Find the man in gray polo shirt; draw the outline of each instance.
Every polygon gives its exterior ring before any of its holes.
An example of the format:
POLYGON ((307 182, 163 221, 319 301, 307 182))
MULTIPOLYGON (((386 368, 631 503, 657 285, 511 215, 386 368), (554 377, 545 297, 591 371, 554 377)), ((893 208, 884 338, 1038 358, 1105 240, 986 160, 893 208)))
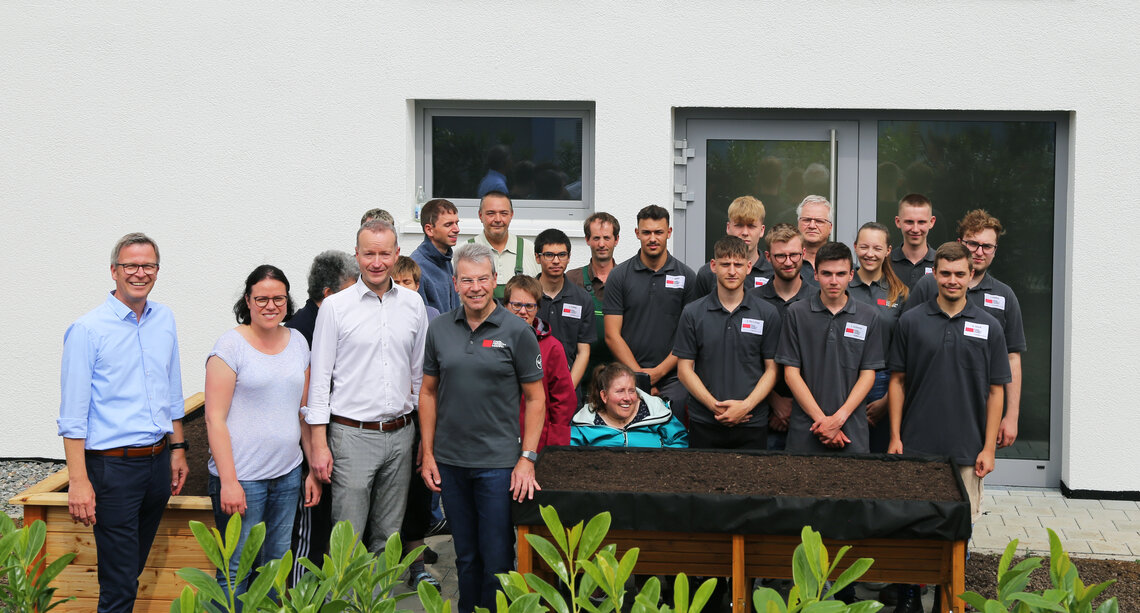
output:
POLYGON ((745 291, 746 271, 750 268, 748 245, 739 237, 729 236, 719 240, 714 247, 714 258, 711 263, 717 282, 716 291, 686 306, 680 320, 673 352, 678 359, 678 376, 689 392, 689 428, 690 448, 765 449, 767 442, 768 407, 765 400, 776 381, 775 353, 778 341, 780 316, 776 309, 754 293, 745 291))
MULTIPOLYGON (((741 196, 732 201, 728 208, 728 221, 726 225, 726 235, 740 238, 748 245, 747 260, 750 269, 746 274, 744 287, 745 291, 768 284, 774 275, 769 261, 764 258, 758 248, 764 234, 765 209, 763 203, 751 196, 741 196)), ((703 297, 717 290, 717 279, 710 263, 705 263, 697 272, 696 290, 698 296, 703 297)))
POLYGON ((424 302, 417 293, 393 282, 390 273, 400 252, 394 228, 383 220, 372 220, 359 227, 355 252, 361 275, 357 283, 324 299, 318 313, 313 336, 306 420, 312 427, 313 457, 310 466, 322 481, 331 481, 331 513, 333 522, 349 520, 358 534, 368 534, 367 548, 374 553, 382 550, 388 537, 400 529, 406 505, 407 490, 414 460, 414 408, 422 374, 421 368, 428 321, 424 302))
POLYGON ((635 371, 648 373, 654 394, 667 398, 674 415, 685 423, 685 406, 688 395, 676 375, 676 357, 671 353, 673 338, 683 307, 696 298, 695 285, 696 274, 689 267, 668 253, 667 242, 672 233, 668 211, 659 206, 650 205, 640 210, 637 216, 637 234, 641 247, 637 255, 617 266, 607 281, 603 310, 606 342, 616 359, 635 371))
MULTIPOLYGON (((891 373, 888 395, 891 436, 888 453, 906 453, 950 456, 957 464, 970 500, 972 516, 978 518, 983 492, 983 477, 993 470, 1003 403, 1003 386, 1011 380, 1006 343, 1000 323, 982 308, 970 303, 966 296, 972 277, 970 252, 960 243, 944 243, 935 253, 934 276, 938 286, 938 297, 901 314, 893 339, 888 366, 891 373)), ((899 611, 920 611, 917 585, 899 585, 899 611)))
MULTIPOLYGON (((802 277, 802 271, 804 249, 801 236, 792 224, 782 223, 772 227, 766 237, 768 248, 765 255, 773 270, 772 282, 750 291, 776 308, 782 319, 788 306, 801 300, 807 300, 818 291, 802 277)), ((779 450, 785 448, 787 427, 793 408, 792 395, 785 382, 782 368, 777 368, 777 381, 767 400, 770 409, 768 427, 768 449, 779 450)))
POLYGON ((921 278, 933 272, 934 249, 928 245, 927 237, 936 222, 931 201, 925 195, 913 193, 905 196, 900 200, 898 214, 895 218, 896 227, 903 233, 903 243, 897 248, 892 250, 890 263, 894 272, 909 288, 913 288, 921 278))
POLYGON ((853 453, 867 453, 869 448, 868 429, 865 410, 865 397, 873 385, 875 371, 885 366, 878 316, 872 307, 849 298, 847 287, 853 274, 853 260, 850 249, 844 243, 828 242, 816 252, 815 276, 820 286, 818 294, 789 306, 784 318, 776 361, 785 366, 785 379, 796 401, 788 429, 787 451, 807 452, 841 451, 853 453))
POLYGON ((493 254, 489 246, 467 243, 455 251, 455 285, 463 307, 433 319, 428 330, 419 405, 422 434, 422 476, 430 489, 441 492, 453 536, 460 594, 459 611, 469 613, 477 606, 492 608, 499 585, 495 575, 512 569, 515 555, 510 509, 511 500, 529 498, 538 487, 534 477, 535 454, 545 414, 541 356, 536 336, 530 326, 495 303, 493 293, 497 282, 493 254), (526 399, 524 423, 520 434, 520 396, 526 399))
POLYGON ((577 388, 585 373, 590 359, 590 349, 597 336, 593 298, 582 288, 568 281, 565 274, 571 254, 570 240, 562 231, 555 229, 546 229, 535 238, 535 258, 542 270, 538 278, 543 292, 536 315, 549 325, 551 333, 562 345, 565 352, 573 386, 577 388))
MULTIPOLYGON (((959 241, 970 253, 974 274, 965 298, 971 304, 982 308, 999 322, 1005 336, 1012 380, 1005 385, 1005 410, 998 436, 998 448, 1011 446, 1017 438, 1022 376, 1021 355, 1027 348, 1021 309, 1017 296, 1009 286, 994 277, 989 271, 996 253, 998 238, 1005 233, 1001 222, 984 210, 976 209, 968 212, 958 224, 959 241)), ((903 308, 904 312, 932 299, 939 291, 931 275, 919 281, 912 290, 909 298, 903 308)))

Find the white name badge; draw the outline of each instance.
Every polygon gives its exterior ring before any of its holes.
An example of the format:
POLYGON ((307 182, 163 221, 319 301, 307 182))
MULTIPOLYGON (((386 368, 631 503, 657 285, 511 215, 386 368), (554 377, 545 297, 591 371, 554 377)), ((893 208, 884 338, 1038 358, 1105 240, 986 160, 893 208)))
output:
POLYGON ((582 308, 580 305, 568 304, 564 304, 562 310, 562 316, 571 318, 580 319, 582 314, 582 308))
POLYGON ((769 282, 769 279, 765 277, 754 277, 754 287, 761 287, 765 285, 769 282))
POLYGON ((964 325, 964 335, 981 339, 988 339, 988 324, 984 324, 966 321, 964 325))
POLYGON ((985 293, 984 296, 984 307, 1001 310, 1005 310, 1006 304, 1005 297, 1003 296, 985 293))
POLYGON ((665 275, 665 288, 683 289, 685 286, 685 276, 681 275, 665 275))
POLYGON ((866 336, 867 328, 865 325, 854 323, 847 323, 845 326, 844 335, 845 337, 854 338, 858 340, 865 340, 866 336))
POLYGON ((923 274, 929 275, 933 273, 933 268, 931 267, 925 267, 925 273, 923 274))
POLYGON ((758 335, 763 335, 764 321, 762 320, 747 318, 742 318, 741 328, 741 332, 758 335))

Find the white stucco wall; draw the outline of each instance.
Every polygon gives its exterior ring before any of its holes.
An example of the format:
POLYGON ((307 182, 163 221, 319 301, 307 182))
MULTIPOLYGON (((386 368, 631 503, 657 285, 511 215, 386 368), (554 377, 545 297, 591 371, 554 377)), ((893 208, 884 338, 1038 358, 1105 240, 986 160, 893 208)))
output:
MULTIPOLYGON (((673 109, 677 107, 1072 110, 1072 316, 1063 480, 1072 488, 1140 491, 1140 465, 1133 441, 1140 436, 1140 412, 1126 386, 1136 367, 1138 291, 1115 258, 1102 256, 1102 236, 1131 240, 1140 233, 1140 210, 1118 196, 1140 166, 1140 123, 1136 113, 1139 5, 1127 0, 1103 3, 988 1, 933 3, 897 1, 618 3, 427 2, 45 3, 11 0, 0 5, 0 270, 8 296, 0 308, 10 330, 0 356, 0 457, 62 457, 56 432, 60 343, 67 324, 97 304, 109 288, 108 259, 112 242, 127 231, 144 230, 160 243, 164 263, 153 298, 173 306, 179 323, 186 393, 202 389, 204 357, 219 333, 234 324, 229 309, 248 270, 265 261, 283 267, 301 299, 310 257, 327 247, 349 249, 360 212, 381 205, 408 222, 414 189, 411 101, 418 99, 592 100, 596 102, 596 202, 626 221, 644 204, 671 202, 673 109)), ((617 255, 632 256, 635 241, 628 234, 617 255)), ((405 235, 405 250, 413 249, 419 237, 405 235)))

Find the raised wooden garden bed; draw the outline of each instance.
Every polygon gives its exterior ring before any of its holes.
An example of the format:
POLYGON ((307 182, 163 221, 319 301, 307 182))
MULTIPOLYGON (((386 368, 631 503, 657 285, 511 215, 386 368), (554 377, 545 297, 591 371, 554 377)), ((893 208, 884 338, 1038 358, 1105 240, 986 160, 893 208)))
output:
MULTIPOLYGON (((77 553, 77 557, 59 576, 53 584, 58 587, 57 596, 77 596, 74 600, 60 606, 52 611, 93 611, 97 609, 98 587, 96 549, 92 528, 73 521, 68 512, 67 495, 68 471, 65 467, 12 498, 9 503, 23 505, 25 525, 39 518, 45 522, 47 531, 44 553, 51 560, 69 552, 77 553)), ((182 495, 171 497, 159 527, 147 565, 140 579, 136 612, 169 612, 171 603, 186 584, 174 572, 183 567, 196 567, 211 573, 212 566, 198 545, 188 526, 189 521, 198 520, 209 526, 215 525, 210 500, 206 495, 182 495)), ((201 410, 204 404, 204 394, 198 393, 185 400, 186 417, 183 426, 192 445, 188 460, 196 488, 192 489, 188 481, 183 493, 205 493, 202 488, 208 451, 204 444, 194 441, 204 439, 204 421, 201 410)))
MULTIPOLYGON (((538 512, 538 505, 553 505, 567 526, 607 510, 613 517, 608 540, 623 550, 640 547, 637 573, 732 577, 734 611, 749 610, 751 577, 792 578, 792 555, 804 524, 819 530, 832 553, 844 544, 852 546, 838 572, 861 556, 876 560, 863 580, 939 585, 943 595, 963 593, 966 545, 970 532, 969 502, 953 463, 891 456, 844 457, 698 450, 625 449, 551 447, 544 451, 535 470, 543 490, 531 501, 515 506, 519 572, 539 572, 525 534, 548 534, 538 512)), ((936 604, 936 611, 964 611, 964 603, 956 598, 936 604)))

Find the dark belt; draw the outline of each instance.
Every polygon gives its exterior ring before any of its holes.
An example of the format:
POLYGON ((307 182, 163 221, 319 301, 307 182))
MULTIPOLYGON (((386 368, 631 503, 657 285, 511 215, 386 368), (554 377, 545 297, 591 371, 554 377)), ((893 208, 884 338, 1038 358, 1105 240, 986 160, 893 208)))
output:
POLYGON ((360 429, 377 430, 386 432, 400 429, 414 422, 410 414, 406 414, 390 421, 382 422, 375 421, 369 422, 363 422, 335 415, 330 415, 330 421, 342 425, 360 429))
POLYGON ((158 455, 166 447, 167 441, 166 436, 152 445, 142 446, 128 446, 102 450, 95 450, 91 449, 85 450, 85 455, 93 455, 131 458, 140 457, 150 457, 158 455))

